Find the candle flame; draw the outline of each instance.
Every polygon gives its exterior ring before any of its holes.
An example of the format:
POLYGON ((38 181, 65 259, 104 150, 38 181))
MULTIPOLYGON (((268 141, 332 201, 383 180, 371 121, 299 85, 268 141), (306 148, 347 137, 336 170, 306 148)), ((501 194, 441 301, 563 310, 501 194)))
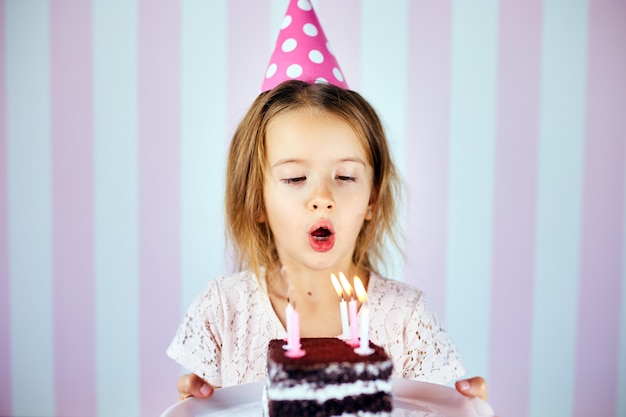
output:
POLYGON ((339 276, 341 283, 341 285, 343 288, 348 297, 352 296, 353 291, 352 287, 349 282, 345 276, 341 271, 339 276))
POLYGON ((335 274, 333 273, 331 273, 331 280, 334 288, 340 298, 343 298, 343 290, 335 274))
POLYGON ((355 291, 358 299, 361 303, 365 302, 367 295, 366 291, 359 277, 355 275, 354 280, 355 291))

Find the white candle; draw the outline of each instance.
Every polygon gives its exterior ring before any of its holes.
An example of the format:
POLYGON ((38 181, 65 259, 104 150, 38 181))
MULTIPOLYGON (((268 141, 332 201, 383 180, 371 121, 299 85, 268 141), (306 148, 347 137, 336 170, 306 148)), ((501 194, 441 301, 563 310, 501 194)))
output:
POLYGON ((355 289, 357 296, 362 304, 359 321, 360 341, 359 346, 354 351, 360 355, 369 355, 375 351, 370 348, 368 332, 369 328, 369 310, 365 302, 367 298, 367 294, 361 280, 357 277, 355 277, 354 282, 355 289))
POLYGON ((355 352, 361 355, 369 355, 375 351, 369 347, 369 341, 368 330, 369 326, 369 312, 368 308, 365 304, 361 309, 360 316, 360 342, 359 347, 355 349, 355 352))
POLYGON ((350 301, 348 302, 349 318, 349 326, 350 336, 346 343, 353 347, 358 346, 359 344, 358 335, 357 312, 357 302, 353 296, 353 291, 352 287, 343 273, 340 273, 340 281, 343 288, 348 297, 350 297, 350 301))
POLYGON ((345 340, 350 337, 348 317, 347 304, 343 296, 344 292, 341 285, 337 279, 336 275, 331 272, 331 280, 336 292, 341 299, 340 302, 340 315, 342 327, 342 333, 340 337, 345 340))
POLYGON ((349 324, 348 317, 347 304, 343 298, 340 302, 340 311, 342 326, 342 333, 341 338, 343 339, 347 339, 350 337, 349 330, 349 324))

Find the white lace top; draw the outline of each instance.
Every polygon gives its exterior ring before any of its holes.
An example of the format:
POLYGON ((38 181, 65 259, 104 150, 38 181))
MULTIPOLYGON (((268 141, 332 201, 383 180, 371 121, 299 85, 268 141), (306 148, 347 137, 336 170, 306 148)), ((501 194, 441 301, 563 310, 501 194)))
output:
MULTIPOLYGON (((274 311, 268 295, 261 287, 252 273, 246 271, 212 280, 190 306, 173 340, 167 350, 168 355, 187 369, 215 386, 223 387, 264 380, 266 373, 267 346, 270 339, 286 338, 286 331, 274 311)), ((367 302, 370 314, 370 340, 383 347, 394 361, 394 377, 398 377, 436 383, 445 384, 463 375, 465 371, 454 345, 420 291, 403 283, 384 278, 372 273, 369 280, 367 302)))

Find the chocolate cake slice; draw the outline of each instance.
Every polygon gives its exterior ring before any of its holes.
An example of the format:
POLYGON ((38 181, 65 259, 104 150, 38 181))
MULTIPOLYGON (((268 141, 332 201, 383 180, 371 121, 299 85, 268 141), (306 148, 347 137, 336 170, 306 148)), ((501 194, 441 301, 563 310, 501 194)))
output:
POLYGON ((283 348, 284 340, 273 340, 269 342, 267 379, 264 391, 264 401, 265 413, 270 417, 298 416, 302 417, 351 416, 392 416, 392 388, 390 379, 393 367, 392 361, 382 347, 370 343, 375 353, 365 356, 356 354, 353 348, 340 339, 334 338, 305 338, 301 340, 302 349, 307 353, 302 357, 293 359, 286 356, 283 348))

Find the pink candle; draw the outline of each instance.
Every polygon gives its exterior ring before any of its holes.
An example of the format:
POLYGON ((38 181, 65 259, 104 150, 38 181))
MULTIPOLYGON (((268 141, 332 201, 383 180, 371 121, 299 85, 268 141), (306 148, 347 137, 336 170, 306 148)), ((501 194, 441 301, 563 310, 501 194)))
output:
POLYGON ((348 304, 349 312, 349 318, 350 324, 349 322, 350 332, 350 338, 347 342, 349 345, 354 347, 359 345, 359 341, 357 333, 358 333, 357 310, 357 301, 352 297, 348 304))
POLYGON ((368 334, 369 324, 369 310, 365 302, 367 298, 367 293, 359 277, 355 277, 354 280, 355 289, 358 299, 362 304, 360 322, 360 342, 358 347, 354 351, 360 355, 371 355, 374 351, 369 345, 369 338, 368 334))
POLYGON ((361 309, 360 324, 360 342, 358 347, 354 349, 356 353, 363 356, 372 354, 375 351, 370 347, 369 342, 368 330, 369 324, 369 312, 368 308, 365 304, 361 309))
POLYGON ((292 323, 293 307, 289 301, 288 303, 285 310, 285 321, 287 334, 287 338, 284 340, 287 342, 284 346, 283 344, 283 349, 288 350, 290 346, 290 338, 292 323))
POLYGON ((299 314, 294 308, 291 314, 291 322, 290 331, 288 334, 288 348, 285 355, 290 358, 299 358, 305 355, 305 351, 301 349, 300 336, 300 331, 299 314))

